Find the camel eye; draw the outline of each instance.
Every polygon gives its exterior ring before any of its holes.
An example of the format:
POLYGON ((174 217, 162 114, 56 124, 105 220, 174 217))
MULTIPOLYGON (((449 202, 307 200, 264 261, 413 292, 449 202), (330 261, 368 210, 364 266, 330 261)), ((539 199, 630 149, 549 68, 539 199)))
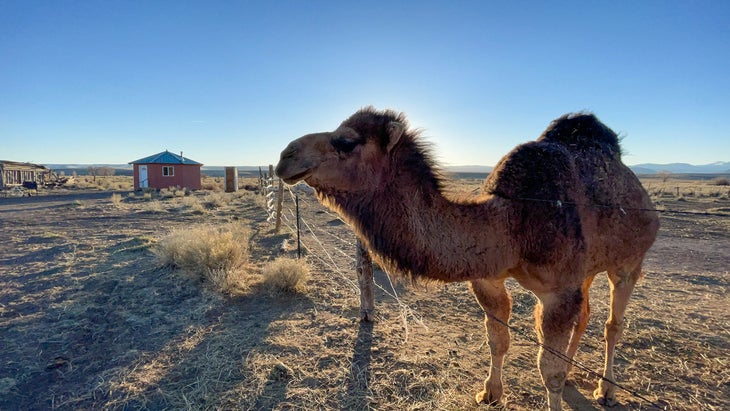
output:
POLYGON ((340 153, 348 153, 352 152, 357 145, 360 144, 359 141, 355 141, 347 139, 344 137, 338 137, 331 140, 332 146, 340 153))

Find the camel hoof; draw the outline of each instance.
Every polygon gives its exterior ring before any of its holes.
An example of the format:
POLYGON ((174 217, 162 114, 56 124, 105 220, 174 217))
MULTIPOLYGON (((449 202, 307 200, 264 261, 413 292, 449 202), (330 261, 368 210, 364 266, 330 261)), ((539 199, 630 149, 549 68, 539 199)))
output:
POLYGON ((606 407, 612 407, 618 405, 618 401, 616 399, 615 395, 605 390, 599 388, 594 391, 593 395, 599 404, 606 407))
POLYGON ((478 405, 479 404, 490 404, 490 405, 494 404, 499 403, 501 397, 501 393, 498 395, 492 393, 485 390, 476 394, 475 398, 478 405))

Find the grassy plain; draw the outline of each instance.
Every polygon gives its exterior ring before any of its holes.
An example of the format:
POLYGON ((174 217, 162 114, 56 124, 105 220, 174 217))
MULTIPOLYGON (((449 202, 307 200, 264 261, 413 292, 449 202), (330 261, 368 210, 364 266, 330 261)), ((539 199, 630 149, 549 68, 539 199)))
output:
MULTIPOLYGON (((296 257, 292 196, 285 196, 285 227, 277 234, 267 219, 263 197, 249 192, 223 193, 221 180, 211 179, 202 191, 179 194, 175 191, 130 194, 131 177, 97 177, 129 180, 54 190, 33 198, 0 198, 0 342, 0 409, 245 409, 462 410, 483 409, 526 410, 544 407, 543 390, 535 364, 536 347, 531 343, 534 296, 510 282, 514 300, 512 347, 505 367, 506 405, 476 407, 472 400, 488 370, 489 356, 480 309, 464 284, 415 288, 391 282, 385 274, 376 270, 376 322, 359 323, 359 300, 354 270, 355 240, 349 229, 334 215, 323 209, 308 190, 299 190, 302 225, 303 256, 312 274, 304 285, 286 293, 272 293, 263 274, 277 257, 296 257), (163 266, 153 251, 169 233, 205 226, 232 226, 248 230, 247 263, 240 265, 240 287, 228 287, 225 293, 203 278, 163 266)), ((647 176, 643 181, 662 213, 660 236, 646 259, 645 276, 635 291, 616 361, 617 378, 622 384, 668 410, 730 409, 730 301, 730 187, 711 182, 647 176)), ((600 275, 591 290, 592 318, 576 358, 589 369, 599 371, 602 363, 602 330, 608 307, 608 282, 600 275)), ((577 369, 565 391, 564 408, 578 410, 600 410, 591 397, 597 378, 577 369)), ((652 409, 646 401, 619 390, 620 410, 652 409)), ((457 190, 478 190, 479 181, 462 179, 455 182, 457 190)))

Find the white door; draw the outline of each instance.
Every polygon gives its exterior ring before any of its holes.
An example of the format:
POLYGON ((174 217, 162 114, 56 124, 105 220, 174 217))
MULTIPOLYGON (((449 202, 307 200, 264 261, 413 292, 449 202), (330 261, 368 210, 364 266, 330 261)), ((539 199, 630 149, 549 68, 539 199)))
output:
POLYGON ((148 186, 148 181, 147 166, 145 165, 140 165, 139 168, 139 188, 147 188, 148 186))

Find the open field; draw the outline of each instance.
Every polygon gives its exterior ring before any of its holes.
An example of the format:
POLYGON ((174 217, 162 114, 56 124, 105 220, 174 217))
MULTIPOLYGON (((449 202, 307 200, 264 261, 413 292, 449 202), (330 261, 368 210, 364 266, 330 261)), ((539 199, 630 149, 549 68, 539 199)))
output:
MULTIPOLYGON (((544 392, 535 363, 537 349, 531 341, 534 297, 511 282, 514 300, 512 324, 525 333, 513 332, 511 349, 505 367, 506 405, 477 406, 472 399, 486 377, 489 358, 481 310, 464 283, 418 288, 391 283, 384 273, 376 271, 376 322, 359 323, 359 301, 354 270, 355 237, 335 215, 325 211, 307 191, 300 191, 304 254, 313 275, 303 292, 273 295, 263 286, 262 269, 277 256, 296 256, 295 238, 285 227, 279 235, 267 221, 262 198, 250 192, 220 193, 221 181, 211 180, 206 191, 177 194, 173 191, 129 197, 115 181, 108 192, 102 187, 78 187, 32 198, 0 198, 0 342, 0 410, 166 409, 389 410, 530 410, 543 407, 544 392), (185 273, 159 267, 151 250, 172 229, 224 223, 240 224, 250 229, 250 257, 241 287, 225 295, 185 273)), ((730 187, 711 182, 656 178, 643 180, 662 214, 659 238, 647 256, 644 279, 638 284, 627 314, 627 327, 617 352, 616 367, 618 382, 668 410, 730 410, 730 187)), ((602 367, 602 331, 608 308, 606 278, 598 276, 591 291, 592 317, 576 359, 593 371, 602 367)), ((564 409, 601 410, 591 398, 597 379, 582 370, 574 370, 564 396, 564 409)), ((646 401, 620 389, 618 410, 652 409, 646 401)), ((469 191, 479 188, 476 181, 458 180, 459 189, 469 191)), ((293 208, 288 196, 284 208, 293 208)))

